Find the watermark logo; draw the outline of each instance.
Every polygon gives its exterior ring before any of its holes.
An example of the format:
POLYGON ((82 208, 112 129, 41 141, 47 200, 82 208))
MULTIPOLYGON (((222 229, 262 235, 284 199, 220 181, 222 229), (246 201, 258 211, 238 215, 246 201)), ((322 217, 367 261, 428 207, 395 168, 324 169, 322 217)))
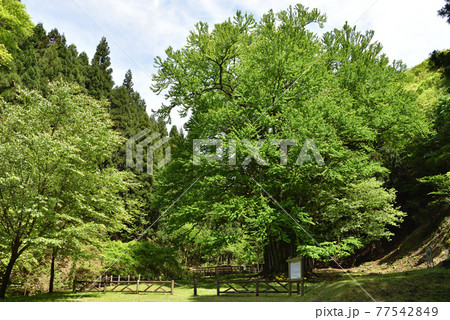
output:
MULTIPOLYGON (((218 139, 194 139, 193 146, 193 161, 194 165, 200 165, 202 157, 209 161, 217 161, 221 162, 225 160, 225 150, 227 150, 228 158, 225 165, 236 165, 237 159, 237 155, 236 148, 237 140, 233 139, 228 139, 226 149, 222 140, 218 139), (209 151, 210 152, 205 151, 205 147, 212 147, 210 149, 215 149, 213 152, 209 151)), ((314 141, 310 139, 306 139, 303 144, 299 154, 295 162, 295 165, 301 166, 304 162, 313 161, 312 155, 317 165, 324 165, 325 163, 314 141)), ((248 152, 247 156, 240 165, 246 166, 254 159, 258 165, 264 166, 268 165, 267 161, 261 156, 261 149, 266 142, 266 140, 251 141, 246 139, 241 140, 242 144, 248 152)), ((285 166, 288 164, 288 147, 298 145, 298 141, 295 139, 276 139, 268 141, 272 145, 279 146, 280 150, 280 159, 279 164, 285 166)))
POLYGON ((136 146, 136 170, 140 172, 144 172, 144 151, 146 148, 146 173, 153 176, 154 160, 155 151, 164 146, 165 144, 164 156, 162 160, 157 163, 156 167, 159 169, 168 163, 171 159, 171 148, 169 144, 167 144, 170 138, 168 137, 161 137, 161 133, 154 133, 149 136, 144 138, 150 131, 149 129, 145 129, 126 141, 126 166, 130 168, 134 167, 133 158, 133 154, 134 146, 136 146), (151 144, 156 140, 155 144, 151 144))

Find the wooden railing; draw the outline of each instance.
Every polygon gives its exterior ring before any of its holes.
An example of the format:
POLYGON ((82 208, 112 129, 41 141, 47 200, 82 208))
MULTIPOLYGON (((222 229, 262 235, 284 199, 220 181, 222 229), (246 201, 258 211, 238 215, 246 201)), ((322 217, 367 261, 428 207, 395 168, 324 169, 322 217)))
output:
POLYGON ((300 280, 290 280, 282 281, 272 280, 256 279, 254 280, 239 280, 221 281, 217 281, 217 295, 224 294, 240 294, 255 293, 257 297, 261 293, 287 293, 290 295, 293 293, 301 294, 303 297, 304 291, 304 281, 300 280))
POLYGON ((126 277, 122 277, 121 281, 119 276, 117 281, 110 277, 105 277, 101 280, 74 280, 73 287, 73 292, 101 292, 105 293, 109 292, 126 293, 167 293, 174 294, 174 280, 168 281, 153 281, 136 279, 138 280, 130 280, 126 277))
POLYGON ((263 271, 263 265, 239 266, 228 266, 224 266, 206 267, 199 267, 191 268, 191 272, 198 277, 212 277, 230 274, 258 273, 263 271))

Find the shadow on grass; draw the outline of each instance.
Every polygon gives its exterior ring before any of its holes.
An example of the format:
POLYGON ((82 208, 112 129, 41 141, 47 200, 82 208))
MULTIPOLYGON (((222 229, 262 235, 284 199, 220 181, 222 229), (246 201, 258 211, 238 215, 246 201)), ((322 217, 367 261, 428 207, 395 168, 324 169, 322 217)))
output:
MULTIPOLYGON (((376 301, 397 302, 429 302, 450 301, 450 270, 442 268, 431 268, 429 269, 416 270, 386 274, 371 274, 359 275, 351 274, 354 278, 376 301)), ((351 280, 343 276, 337 281, 327 281, 323 287, 319 290, 313 290, 313 296, 311 301, 368 301, 372 300, 351 280)))
MULTIPOLYGON (((0 300, 0 302, 74 302, 80 297, 82 293, 74 293, 70 291, 61 291, 63 292, 47 293, 38 294, 31 296, 10 296, 3 300, 0 300)), ((81 300, 85 298, 92 298, 97 296, 98 293, 91 292, 93 293, 88 292, 83 294, 81 300)))

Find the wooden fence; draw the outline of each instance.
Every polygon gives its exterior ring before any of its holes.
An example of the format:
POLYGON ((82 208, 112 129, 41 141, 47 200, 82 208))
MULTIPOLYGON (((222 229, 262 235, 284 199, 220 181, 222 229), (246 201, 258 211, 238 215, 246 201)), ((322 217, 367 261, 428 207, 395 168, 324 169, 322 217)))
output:
POLYGON ((101 292, 105 293, 109 292, 124 293, 133 293, 137 294, 142 293, 167 293, 174 294, 174 280, 168 281, 159 281, 141 280, 140 277, 132 279, 131 277, 123 277, 117 276, 115 281, 113 275, 108 277, 105 277, 100 280, 74 280, 73 285, 73 292, 101 292))
POLYGON ((263 266, 261 263, 260 265, 240 266, 227 266, 203 267, 199 267, 191 268, 191 272, 193 273, 195 277, 212 277, 231 274, 259 273, 259 272, 263 271, 263 266))
POLYGON ((241 280, 233 281, 235 280, 225 281, 217 281, 217 295, 224 294, 238 294, 255 293, 257 297, 261 293, 287 293, 290 295, 293 293, 301 294, 303 297, 304 291, 304 280, 293 280, 281 281, 271 280, 257 279, 255 280, 241 280), (225 287, 222 290, 221 285, 225 287), (292 286, 295 285, 295 288, 292 286))

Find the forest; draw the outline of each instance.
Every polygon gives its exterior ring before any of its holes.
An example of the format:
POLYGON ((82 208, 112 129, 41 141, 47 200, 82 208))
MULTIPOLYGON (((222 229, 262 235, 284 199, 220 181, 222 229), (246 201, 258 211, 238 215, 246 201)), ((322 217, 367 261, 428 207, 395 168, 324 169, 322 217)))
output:
MULTIPOLYGON (((103 275, 147 275, 156 279, 189 279, 192 267, 231 265, 264 265, 259 276, 284 278, 287 273, 287 259, 304 256, 312 276, 315 268, 351 268, 382 257, 413 238, 423 242, 431 235, 436 262, 448 260, 450 225, 450 50, 434 51, 420 64, 409 69, 400 61, 390 61, 372 32, 348 24, 319 36, 306 26, 326 24, 326 14, 297 4, 279 12, 270 11, 257 20, 252 14, 237 11, 235 16, 213 26, 200 21, 193 26, 183 48, 166 48, 165 55, 154 59, 157 70, 148 89, 166 98, 164 106, 149 106, 134 88, 132 71, 125 73, 122 83, 114 84, 108 39, 100 39, 93 58, 67 42, 62 29, 46 30, 42 24, 33 24, 21 1, 1 0, 0 11, 0 298, 68 290, 75 278, 91 278, 103 275), (156 149, 153 163, 146 162, 142 171, 128 165, 126 142, 145 130, 170 146, 171 160, 163 166, 157 166, 165 156, 164 148, 156 149), (188 119, 183 128, 170 127, 172 110, 177 110, 188 119), (193 160, 197 140, 220 142, 220 147, 202 144, 197 161, 193 160), (305 148, 304 141, 312 141, 314 148, 305 148), (207 156, 220 149, 221 157, 207 156), (299 153, 305 161, 298 162, 299 153)), ((438 13, 450 23, 449 1, 438 13)), ((424 268, 426 262, 422 257, 410 269, 424 268)))

